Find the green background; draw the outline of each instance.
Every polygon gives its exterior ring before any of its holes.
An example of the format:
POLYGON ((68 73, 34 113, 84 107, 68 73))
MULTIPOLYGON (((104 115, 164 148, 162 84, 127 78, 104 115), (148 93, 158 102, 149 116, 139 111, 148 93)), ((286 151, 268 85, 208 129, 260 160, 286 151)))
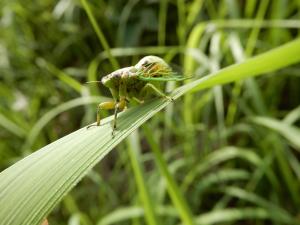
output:
MULTIPOLYGON (((65 0, 57 1, 1 0, 0 5, 0 165, 1 171, 38 149, 94 121, 97 104, 111 97, 106 87, 84 84, 90 80, 96 80, 120 67, 132 66, 144 55, 157 55, 162 57, 178 71, 186 76, 193 76, 197 79, 215 72, 224 67, 240 62, 293 40, 299 36, 300 22, 300 2, 295 0, 261 1, 252 0, 196 1, 87 1, 65 0)), ((86 175, 75 188, 65 196, 48 217, 50 224, 121 224, 180 224, 182 220, 175 209, 183 210, 184 223, 188 224, 191 217, 198 224, 299 224, 300 192, 299 136, 300 100, 300 65, 296 64, 258 78, 252 78, 186 95, 167 107, 164 112, 158 113, 137 132, 121 143, 86 175), (163 163, 154 164, 163 158, 168 167, 159 168, 163 163), (166 192, 170 189, 178 191, 173 195, 166 192), (168 168, 168 173, 160 172, 168 168), (161 158, 156 152, 163 153, 161 158)), ((277 68, 276 62, 259 60, 257 65, 265 65, 267 71, 277 68)), ((166 84, 166 93, 183 84, 179 82, 166 84)), ((289 60, 293 55, 284 54, 282 60, 289 60)), ((242 71, 233 71, 233 76, 239 76, 242 71)), ((247 68, 255 71, 255 63, 247 68)), ((104 117, 112 112, 103 112, 104 117)))

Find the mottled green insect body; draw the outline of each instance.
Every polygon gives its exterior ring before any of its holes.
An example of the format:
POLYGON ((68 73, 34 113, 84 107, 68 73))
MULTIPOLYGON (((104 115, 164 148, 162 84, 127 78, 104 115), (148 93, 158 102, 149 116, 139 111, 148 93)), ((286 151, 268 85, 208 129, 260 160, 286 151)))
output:
POLYGON ((114 99, 114 101, 100 103, 97 108, 97 126, 101 125, 100 124, 100 110, 105 109, 115 109, 114 117, 113 134, 116 127, 116 123, 117 115, 118 111, 122 111, 127 108, 127 102, 132 100, 139 103, 143 103, 146 97, 150 94, 154 94, 163 97, 168 100, 172 102, 172 98, 163 93, 159 88, 162 81, 174 81, 183 80, 184 78, 173 72, 169 65, 162 59, 156 56, 146 56, 138 62, 135 66, 127 67, 117 70, 105 76, 101 79, 101 83, 105 86, 108 87, 114 99))

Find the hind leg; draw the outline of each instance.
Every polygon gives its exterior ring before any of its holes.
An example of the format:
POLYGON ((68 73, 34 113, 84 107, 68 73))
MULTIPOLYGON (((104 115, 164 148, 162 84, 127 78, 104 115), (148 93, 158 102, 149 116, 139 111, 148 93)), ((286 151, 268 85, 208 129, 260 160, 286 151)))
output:
POLYGON ((173 98, 167 95, 160 90, 152 84, 151 83, 147 83, 143 88, 141 91, 140 95, 143 99, 147 94, 152 93, 153 93, 158 96, 162 97, 170 101, 173 101, 173 98))

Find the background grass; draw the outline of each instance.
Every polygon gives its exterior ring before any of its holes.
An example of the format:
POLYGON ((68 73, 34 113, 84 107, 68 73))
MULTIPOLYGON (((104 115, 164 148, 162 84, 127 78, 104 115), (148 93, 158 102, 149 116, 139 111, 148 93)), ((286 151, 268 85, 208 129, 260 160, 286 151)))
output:
MULTIPOLYGON (((3 0, 0 4, 0 97, 0 169, 2 170, 41 147, 95 120, 95 104, 110 95, 106 89, 82 85, 87 80, 98 79, 116 68, 135 64, 143 55, 156 54, 177 65, 187 75, 194 75, 198 78, 278 46, 296 38, 299 33, 299 1, 233 1, 161 1, 157 2, 127 1, 86 1, 64 0, 55 2, 46 0, 34 3, 28 0, 19 1, 3 0)), ((299 161, 299 104, 300 100, 299 83, 299 65, 295 65, 259 78, 246 80, 187 95, 150 120, 145 127, 121 144, 94 168, 63 200, 49 216, 49 224, 111 224, 114 220, 116 224, 178 224, 181 220, 178 216, 175 203, 167 193, 170 184, 166 183, 166 178, 170 178, 171 186, 182 195, 185 203, 179 204, 183 209, 188 207, 185 223, 192 217, 197 224, 210 224, 218 222, 224 224, 294 224, 299 221, 300 194, 299 189, 300 168, 299 161), (167 174, 159 171, 161 164, 153 164, 158 158, 163 160, 167 174)), ((247 68, 255 71, 256 65, 271 66, 263 60, 247 68)), ((170 83, 166 88, 171 91, 177 84, 170 83)))

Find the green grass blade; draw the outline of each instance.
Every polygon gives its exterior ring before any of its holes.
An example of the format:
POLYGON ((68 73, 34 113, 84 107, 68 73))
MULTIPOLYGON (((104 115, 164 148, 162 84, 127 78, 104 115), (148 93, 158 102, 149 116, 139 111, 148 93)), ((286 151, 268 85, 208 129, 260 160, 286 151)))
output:
POLYGON ((201 163, 195 165, 185 177, 185 178, 182 184, 184 190, 187 190, 188 188, 196 178, 197 176, 201 176, 205 172, 219 164, 228 160, 230 160, 234 158, 241 158, 253 165, 257 166, 262 163, 259 157, 251 150, 233 147, 229 146, 231 147, 225 147, 211 153, 202 159, 201 163))
MULTIPOLYGON (((255 44, 256 45, 260 30, 260 26, 256 27, 251 31, 246 47, 246 54, 247 56, 251 56, 255 48, 255 44)), ((261 1, 260 3, 256 17, 256 21, 260 24, 263 19, 265 14, 266 13, 269 2, 269 0, 264 0, 266 1, 261 1)))
MULTIPOLYGON (((83 128, 76 131, 46 146, 32 154, 0 173, 0 224, 7 225, 13 224, 18 225, 27 224, 36 225, 40 224, 44 217, 47 216, 54 207, 63 197, 67 193, 78 183, 87 172, 127 136, 170 103, 164 99, 153 99, 140 106, 132 108, 118 115, 118 130, 113 138, 111 134, 112 130, 111 121, 113 117, 109 117, 103 120, 102 126, 89 129, 83 128)), ((176 99, 191 90, 195 91, 261 74, 279 69, 300 61, 300 38, 280 47, 245 61, 239 64, 231 66, 198 80, 196 80, 176 89, 171 96, 176 99)), ((265 217, 266 213, 264 210, 261 215, 265 217)), ((200 221, 210 222, 202 218, 200 221)))
POLYGON ((41 67, 43 67, 47 69, 50 73, 56 76, 60 80, 76 91, 77 91, 80 95, 85 87, 79 82, 75 79, 70 76, 60 69, 58 68, 54 65, 42 58, 38 58, 37 60, 37 64, 41 67))
POLYGON ((118 209, 108 215, 102 218, 97 224, 98 225, 105 225, 116 224, 124 221, 130 219, 143 216, 144 212, 143 208, 137 207, 128 207, 124 208, 118 209))
MULTIPOLYGON (((224 113, 223 91, 221 86, 215 86, 213 89, 214 101, 216 113, 218 130, 218 141, 220 146, 222 146, 226 144, 226 142, 225 138, 222 138, 222 133, 225 133, 224 117, 225 111, 224 113)), ((222 49, 221 42, 222 35, 220 32, 216 32, 212 37, 211 39, 210 50, 210 62, 211 60, 210 69, 211 73, 213 73, 217 72, 220 68, 220 64, 222 56, 222 52, 219 50, 222 49)))
POLYGON ((222 84, 243 79, 254 76, 260 75, 263 73, 267 73, 275 70, 280 69, 286 66, 299 62, 300 58, 299 50, 300 48, 300 39, 297 39, 284 45, 267 52, 259 55, 255 57, 249 59, 241 63, 230 66, 223 69, 215 73, 198 80, 198 81, 190 83, 181 88, 186 89, 193 88, 192 91, 197 91, 203 89, 208 88, 217 84, 222 84))
POLYGON ((88 3, 87 0, 81 0, 81 2, 85 10, 92 25, 94 30, 96 33, 98 38, 104 49, 108 55, 109 60, 111 63, 114 69, 116 70, 120 67, 116 59, 112 56, 109 45, 101 29, 98 25, 96 20, 88 3))
POLYGON ((130 135, 127 141, 128 143, 128 147, 129 155, 131 163, 135 177, 136 184, 138 188, 141 201, 143 204, 145 214, 145 218, 147 222, 148 225, 151 225, 160 224, 154 211, 154 206, 148 189, 144 178, 144 171, 141 165, 139 139, 138 132, 134 132, 134 133, 130 135))
MULTIPOLYGON (((132 206, 127 206, 129 207, 118 208, 106 215, 99 221, 98 221, 97 225, 102 225, 119 224, 122 222, 135 218, 142 217, 144 214, 144 209, 140 207, 132 206)), ((179 216, 178 215, 174 208, 173 208, 169 206, 159 206, 155 208, 157 214, 161 216, 165 216, 177 218, 179 216)))
POLYGON ((300 106, 297 107, 288 113, 285 117, 283 121, 288 124, 292 124, 297 121, 300 117, 300 106))
POLYGON ((273 215, 273 219, 275 220, 284 221, 284 222, 292 224, 296 222, 292 216, 285 210, 279 207, 271 202, 253 193, 245 191, 246 190, 236 187, 231 186, 233 187, 226 187, 221 190, 223 192, 228 195, 251 202, 256 205, 264 208, 269 211, 269 213, 273 215))
POLYGON ((26 135, 26 131, 22 128, 10 120, 6 117, 4 115, 0 114, 0 126, 1 126, 9 131, 15 135, 19 137, 24 137, 26 135))
POLYGON ((183 224, 186 225, 191 225, 195 224, 193 220, 192 213, 179 188, 169 171, 167 165, 159 148, 153 137, 151 130, 146 126, 145 125, 144 129, 148 141, 154 154, 156 162, 167 184, 168 194, 169 192, 170 197, 180 216, 183 224))
POLYGON ((273 130, 277 132, 288 140, 292 146, 293 146, 298 150, 300 151, 300 129, 296 127, 283 122, 279 121, 278 120, 266 117, 255 117, 251 119, 254 122, 260 125, 264 126, 273 130))
POLYGON ((159 19, 158 36, 158 43, 160 46, 164 46, 165 45, 166 33, 166 28, 167 12, 168 0, 162 0, 160 1, 159 12, 159 19))
MULTIPOLYGON (((200 225, 201 224, 212 224, 230 222, 234 222, 239 220, 243 220, 250 219, 255 221, 258 220, 270 219, 274 216, 266 210, 262 208, 254 207, 248 207, 246 208, 236 208, 226 209, 216 210, 201 215, 196 219, 196 223, 200 225)), ((279 220, 277 221, 279 222, 283 222, 285 221, 279 220)))
MULTIPOLYGON (((215 186, 223 184, 226 182, 231 181, 235 181, 246 180, 250 178, 250 173, 245 170, 239 169, 222 169, 224 170, 215 171, 203 177, 196 186, 198 192, 204 192, 204 191, 214 187, 215 186)), ((197 201, 199 200, 198 198, 197 201)))

